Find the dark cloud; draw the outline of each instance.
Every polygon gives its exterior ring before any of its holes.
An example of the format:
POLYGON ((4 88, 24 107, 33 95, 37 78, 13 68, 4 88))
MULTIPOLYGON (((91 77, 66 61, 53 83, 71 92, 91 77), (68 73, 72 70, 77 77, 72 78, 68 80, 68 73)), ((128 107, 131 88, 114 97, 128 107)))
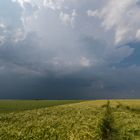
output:
MULTIPOLYGON (((130 8, 132 14, 125 18, 123 18, 124 14, 122 10, 117 12, 112 9, 112 0, 106 2, 103 0, 100 3, 98 0, 90 1, 83 0, 79 1, 68 0, 63 2, 57 1, 43 5, 43 2, 39 1, 33 1, 25 2, 21 0, 13 2, 10 0, 0 1, 0 98, 14 98, 46 99, 84 99, 119 98, 140 98, 139 89, 140 80, 139 53, 139 42, 134 42, 139 36, 139 22, 133 13, 134 13, 138 10, 132 1, 124 2, 124 11, 128 12, 126 9, 130 8), (133 22, 128 22, 131 27, 131 32, 127 27, 128 20, 133 22), (90 10, 90 14, 88 14, 88 10, 90 10)), ((114 1, 119 9, 120 4, 118 1, 114 1)))
POLYGON ((28 99, 26 98, 33 99, 87 99, 118 98, 138 98, 140 97, 139 90, 139 85, 140 83, 138 73, 140 76, 139 72, 135 73, 135 75, 133 70, 129 70, 127 73, 125 68, 120 70, 107 70, 103 73, 104 72, 96 72, 91 73, 91 69, 90 71, 83 71, 66 76, 62 76, 58 77, 54 76, 54 74, 50 72, 49 76, 37 76, 31 75, 27 76, 19 74, 19 75, 13 73, 9 73, 9 75, 0 75, 1 79, 0 82, 1 86, 0 93, 4 94, 1 94, 1 98, 9 98, 16 99, 14 98, 28 99))

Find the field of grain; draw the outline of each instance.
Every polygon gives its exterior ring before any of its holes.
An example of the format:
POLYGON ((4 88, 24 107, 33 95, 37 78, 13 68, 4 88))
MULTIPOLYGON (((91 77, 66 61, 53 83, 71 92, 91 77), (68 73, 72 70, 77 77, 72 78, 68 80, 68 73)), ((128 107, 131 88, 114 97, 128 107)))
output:
POLYGON ((56 106, 30 110, 22 111, 17 112, 17 111, 9 113, 1 113, 0 118, 0 140, 140 140, 140 100, 109 100, 111 101, 102 100, 100 101, 87 101, 56 106))
POLYGON ((0 114, 2 113, 17 112, 27 110, 37 109, 47 107, 61 105, 80 102, 83 100, 0 100, 0 114))

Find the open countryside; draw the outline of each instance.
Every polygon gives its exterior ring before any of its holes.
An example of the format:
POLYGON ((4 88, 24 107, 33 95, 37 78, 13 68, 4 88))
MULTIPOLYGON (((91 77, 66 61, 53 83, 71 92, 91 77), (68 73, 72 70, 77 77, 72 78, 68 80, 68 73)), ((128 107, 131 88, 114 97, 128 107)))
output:
POLYGON ((4 110, 4 105, 6 111, 2 110, 0 113, 0 140, 29 140, 31 139, 36 140, 140 140, 140 100, 101 100, 93 101, 95 100, 87 101, 66 101, 68 100, 62 101, 17 101, 14 102, 6 100, 4 101, 0 101, 1 106, 2 106, 4 110), (10 110, 10 106, 12 109, 11 111, 7 111, 8 107, 10 110), (13 103, 17 102, 17 106, 13 103), (24 107, 24 102, 27 104, 24 107), (15 106, 15 111, 13 110, 15 106), (25 110, 21 109, 24 108, 25 110))

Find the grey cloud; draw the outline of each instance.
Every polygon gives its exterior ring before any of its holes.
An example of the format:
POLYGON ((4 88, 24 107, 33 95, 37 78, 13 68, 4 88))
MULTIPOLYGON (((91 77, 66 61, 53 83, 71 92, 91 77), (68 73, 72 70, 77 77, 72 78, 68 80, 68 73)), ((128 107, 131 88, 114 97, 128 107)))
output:
MULTIPOLYGON (((6 39, 4 43, 1 43, 0 50, 0 81, 1 85, 0 92, 1 93, 0 97, 5 98, 39 98, 62 99, 66 98, 70 99, 74 98, 78 99, 104 98, 135 97, 139 97, 138 91, 140 82, 137 75, 140 73, 139 67, 133 67, 130 65, 122 68, 119 64, 124 61, 135 53, 136 48, 132 47, 132 45, 127 43, 135 40, 134 35, 137 29, 138 20, 136 19, 135 15, 131 14, 133 22, 131 22, 132 32, 129 34, 134 37, 129 40, 129 37, 119 31, 118 34, 125 39, 121 43, 116 44, 115 40, 117 28, 113 26, 107 30, 105 26, 103 26, 103 22, 107 24, 110 19, 109 17, 108 9, 106 9, 106 14, 102 14, 102 11, 105 7, 110 8, 111 0, 107 2, 103 0, 101 1, 93 0, 95 1, 78 0, 58 1, 44 6, 42 1, 32 1, 19 3, 19 1, 14 2, 6 0, 7 1, 2 2, 0 20, 6 27, 0 27, 0 36, 4 35, 6 39), (88 10, 99 10, 100 17, 90 17, 86 14, 88 10), (61 18, 65 21, 71 24, 64 24, 61 18), (3 7, 9 7, 9 10, 6 11, 3 7), (71 14, 75 11, 75 17, 71 14), (60 18, 61 12, 64 15, 60 18), (70 21, 74 19, 74 23, 70 21)), ((137 10, 132 5, 132 11, 136 12, 137 10)), ((120 12, 118 16, 123 16, 120 12)), ((128 20, 124 18, 124 23, 128 20)), ((119 27, 119 22, 116 23, 119 27)), ((118 4, 120 2, 114 1, 118 4)))
MULTIPOLYGON (((23 28, 26 32, 26 34, 33 32, 37 34, 38 38, 38 42, 36 46, 27 45, 29 48, 27 53, 31 52, 31 57, 37 61, 38 58, 33 54, 34 48, 38 50, 38 52, 42 53, 41 60, 38 61, 43 68, 49 67, 53 71, 57 71, 55 72, 61 71, 64 73, 76 71, 85 68, 80 63, 83 57, 92 63, 89 64, 96 66, 95 63, 99 65, 119 62, 128 56, 132 54, 133 50, 129 47, 123 46, 119 46, 122 48, 116 48, 113 44, 113 42, 110 42, 110 37, 113 41, 113 37, 110 35, 110 31, 105 32, 104 28, 101 28, 101 24, 97 24, 100 21, 92 20, 86 15, 86 9, 83 9, 83 4, 85 8, 93 4, 97 8, 101 8, 100 4, 96 1, 92 2, 88 2, 82 1, 79 5, 79 1, 56 1, 56 4, 53 0, 51 3, 51 6, 47 5, 47 8, 36 9, 38 13, 36 18, 34 18, 34 12, 37 12, 32 9, 33 4, 31 0, 31 3, 24 3, 23 13, 30 11, 26 16, 25 14, 21 15, 22 20, 25 22, 20 24, 24 24, 24 28, 23 28), (71 26, 65 26, 61 21, 60 16, 61 12, 67 13, 66 8, 71 13, 74 9, 78 14, 75 20, 75 25, 73 29, 71 26), (82 46, 90 43, 90 48, 82 46), (84 39, 85 35, 86 36, 92 39, 84 39), (32 46, 33 51, 30 51, 30 46, 32 46), (53 8, 50 6, 58 7, 60 8, 53 8), (112 61, 107 61, 111 58, 112 61), (80 44, 85 41, 86 43, 80 44), (86 2, 86 6, 85 5, 86 2)), ((37 65, 34 61, 32 65, 37 65)), ((16 46, 20 45, 17 41, 16 46)), ((36 5, 39 3, 37 1, 36 5)), ((25 41, 26 43, 26 38, 25 41)), ((23 56, 18 56, 21 57, 23 56)))

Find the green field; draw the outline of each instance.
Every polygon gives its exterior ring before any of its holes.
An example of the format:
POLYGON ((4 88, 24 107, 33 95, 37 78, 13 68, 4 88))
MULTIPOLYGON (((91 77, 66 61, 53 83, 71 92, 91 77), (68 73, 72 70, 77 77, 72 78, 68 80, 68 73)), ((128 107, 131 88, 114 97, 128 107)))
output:
POLYGON ((3 109, 0 116, 0 140, 140 140, 140 100, 112 100, 108 101, 104 100, 98 101, 87 101, 76 103, 76 101, 21 101, 17 101, 13 104, 14 101, 0 101, 0 108, 4 108, 3 109), (7 109, 12 110, 7 112, 7 109), (6 109, 6 112, 3 110, 6 109))
POLYGON ((2 113, 17 112, 27 110, 37 109, 47 107, 61 105, 73 103, 81 102, 81 100, 0 100, 0 114, 2 113))

